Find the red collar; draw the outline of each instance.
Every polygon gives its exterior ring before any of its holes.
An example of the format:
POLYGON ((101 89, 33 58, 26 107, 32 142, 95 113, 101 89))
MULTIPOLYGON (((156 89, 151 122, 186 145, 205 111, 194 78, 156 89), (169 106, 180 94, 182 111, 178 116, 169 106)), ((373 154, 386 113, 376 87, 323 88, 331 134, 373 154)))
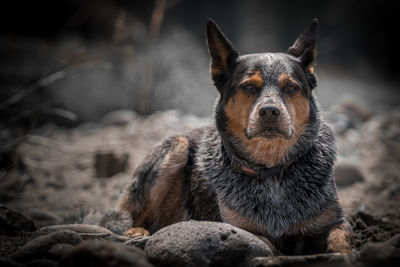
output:
POLYGON ((236 172, 244 174, 248 176, 255 177, 259 178, 268 177, 282 176, 284 170, 283 166, 276 166, 269 168, 265 166, 251 163, 246 160, 240 158, 234 154, 232 148, 226 143, 228 142, 223 141, 223 147, 225 151, 227 156, 230 160, 232 170, 236 172))

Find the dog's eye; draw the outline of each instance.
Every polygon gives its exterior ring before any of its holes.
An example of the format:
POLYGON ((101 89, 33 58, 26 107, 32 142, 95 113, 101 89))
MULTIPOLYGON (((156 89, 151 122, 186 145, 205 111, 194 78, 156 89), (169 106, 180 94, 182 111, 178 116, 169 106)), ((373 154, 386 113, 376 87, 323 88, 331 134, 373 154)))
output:
POLYGON ((285 91, 290 94, 298 92, 301 88, 300 87, 293 84, 287 84, 285 88, 285 91))
POLYGON ((250 84, 244 84, 240 86, 240 89, 245 91, 249 93, 253 93, 257 92, 257 88, 254 85, 250 84))

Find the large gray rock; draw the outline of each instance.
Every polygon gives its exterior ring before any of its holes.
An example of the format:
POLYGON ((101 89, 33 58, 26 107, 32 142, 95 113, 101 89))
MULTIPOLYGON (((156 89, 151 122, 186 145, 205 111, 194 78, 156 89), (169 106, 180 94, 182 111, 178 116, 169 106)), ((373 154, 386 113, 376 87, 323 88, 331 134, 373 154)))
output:
POLYGON ((125 246, 119 243, 115 243, 107 241, 86 241, 75 247, 68 255, 66 255, 60 263, 59 267, 71 267, 78 266, 95 267, 99 266, 104 267, 150 267, 152 266, 148 261, 144 252, 138 248, 125 246))
POLYGON ((145 251, 150 261, 156 265, 167 266, 245 266, 250 263, 254 256, 271 256, 272 252, 269 246, 256 236, 246 231, 226 223, 210 222, 188 221, 174 224, 164 228, 158 231, 150 237, 145 246, 145 251))

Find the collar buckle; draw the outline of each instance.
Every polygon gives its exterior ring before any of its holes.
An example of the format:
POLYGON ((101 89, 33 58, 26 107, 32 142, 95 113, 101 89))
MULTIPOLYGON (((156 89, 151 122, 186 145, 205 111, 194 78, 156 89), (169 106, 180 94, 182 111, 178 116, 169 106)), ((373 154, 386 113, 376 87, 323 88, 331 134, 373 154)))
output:
POLYGON ((245 173, 245 174, 253 177, 257 177, 259 174, 259 170, 251 167, 246 163, 241 160, 239 160, 236 156, 232 155, 231 162, 231 166, 232 170, 233 170, 240 173, 245 173))

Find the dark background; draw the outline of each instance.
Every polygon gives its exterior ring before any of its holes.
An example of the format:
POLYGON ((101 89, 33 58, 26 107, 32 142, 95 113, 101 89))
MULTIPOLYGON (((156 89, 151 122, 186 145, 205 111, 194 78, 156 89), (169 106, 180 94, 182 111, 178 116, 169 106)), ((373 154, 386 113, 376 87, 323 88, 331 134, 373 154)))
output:
MULTIPOLYGON (((253 52, 252 49, 278 51, 292 42, 295 35, 314 17, 318 17, 321 23, 321 36, 324 46, 320 54, 320 60, 341 68, 354 68, 361 59, 374 66, 375 71, 391 76, 399 73, 400 67, 400 51, 397 46, 398 34, 398 14, 400 5, 398 1, 375 1, 371 0, 361 1, 352 0, 342 1, 292 1, 288 0, 278 1, 211 1, 174 0, 168 1, 161 32, 166 33, 169 27, 180 26, 194 34, 199 41, 205 40, 204 25, 208 17, 215 19, 235 43, 242 42, 237 46, 245 53, 253 52), (241 40, 248 35, 260 35, 258 40, 241 40), (272 36, 272 42, 267 42, 266 36, 272 36), (255 41, 255 44, 244 44, 250 41, 255 41)), ((150 24, 151 16, 154 6, 154 1, 105 0, 92 0, 24 1, 16 0, 1 9, 1 34, 37 38, 52 41, 68 35, 77 35, 87 40, 96 40, 111 41, 114 29, 113 20, 122 8, 146 26, 150 24)))
POLYGON ((70 0, 46 1, 10 1, 2 6, 0 13, 1 26, 0 35, 0 98, 2 102, 24 91, 23 96, 4 106, 0 105, 1 119, 5 121, 32 123, 32 117, 36 118, 35 123, 45 123, 54 118, 64 117, 66 125, 71 119, 75 123, 97 120, 108 112, 117 109, 132 109, 142 114, 173 108, 198 115, 210 115, 216 94, 207 71, 209 62, 205 39, 205 26, 207 18, 213 18, 242 53, 285 51, 315 16, 320 22, 317 68, 320 80, 317 92, 323 107, 327 108, 344 99, 351 99, 370 109, 388 110, 399 104, 399 91, 400 53, 398 47, 398 14, 400 10, 398 1, 288 1, 205 1, 183 0, 149 1, 107 0, 70 0), (41 81, 50 75, 51 81, 41 81))

